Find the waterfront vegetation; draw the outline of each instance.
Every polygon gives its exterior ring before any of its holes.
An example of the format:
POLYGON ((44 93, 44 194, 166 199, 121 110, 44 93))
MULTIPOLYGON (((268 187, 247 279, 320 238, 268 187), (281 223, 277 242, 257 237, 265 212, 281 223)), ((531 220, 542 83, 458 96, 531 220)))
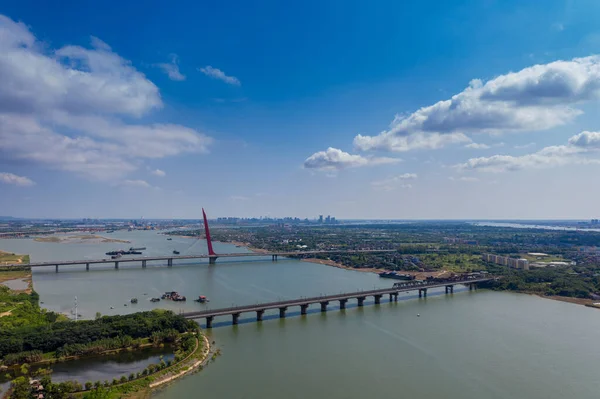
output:
POLYGON ((8 354, 14 357, 29 356, 36 350, 45 354, 52 353, 55 358, 93 354, 115 349, 141 346, 143 339, 150 339, 154 342, 173 342, 180 333, 197 331, 197 324, 170 311, 160 310, 155 310, 126 315, 112 316, 104 316, 94 320, 83 320, 78 322, 68 321, 49 321, 47 315, 53 312, 40 312, 41 317, 46 323, 23 324, 6 329, 0 337, 0 357, 5 358, 8 354))
MULTIPOLYGON (((476 271, 486 271, 503 277, 500 281, 489 285, 492 289, 532 293, 540 295, 600 299, 600 249, 600 233, 591 231, 574 231, 483 226, 458 222, 415 222, 413 223, 337 225, 279 225, 213 229, 212 235, 214 240, 226 242, 243 242, 256 249, 272 251, 376 249, 388 249, 396 251, 387 253, 355 254, 319 254, 310 256, 349 268, 414 272, 446 272, 460 273, 476 271), (536 264, 529 271, 517 270, 484 262, 480 256, 485 253, 491 253, 518 258, 523 257, 536 264), (554 261, 568 262, 565 266, 551 267, 547 264, 554 261), (528 253, 545 253, 549 256, 532 255, 528 253)), ((183 235, 202 235, 198 229, 176 233, 183 235)))
MULTIPOLYGON (((25 370, 24 375, 14 379, 11 384, 10 399, 21 399, 30 398, 32 389, 28 377, 39 378, 39 383, 43 388, 44 398, 49 399, 80 398, 91 399, 100 399, 137 398, 148 397, 152 385, 163 380, 168 380, 188 370, 194 365, 205 360, 209 352, 204 343, 205 341, 201 334, 193 333, 179 335, 174 344, 176 349, 174 360, 165 361, 162 359, 158 364, 151 364, 139 372, 114 378, 110 381, 88 381, 83 384, 76 381, 68 381, 57 383, 52 382, 50 375, 39 376, 38 374, 28 375, 27 366, 22 366, 25 370)), ((217 352, 212 356, 217 356, 217 352)))

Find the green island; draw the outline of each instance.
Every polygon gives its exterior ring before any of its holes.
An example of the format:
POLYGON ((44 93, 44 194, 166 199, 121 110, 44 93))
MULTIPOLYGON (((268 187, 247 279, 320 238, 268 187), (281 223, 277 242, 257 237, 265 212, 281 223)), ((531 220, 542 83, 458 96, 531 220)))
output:
MULTIPOLYGON (((12 290, 8 287, 0 284, 0 370, 2 376, 11 380, 10 390, 0 393, 1 398, 22 399, 42 396, 46 399, 81 398, 103 398, 108 399, 149 397, 151 389, 185 374, 202 368, 202 364, 210 359, 210 344, 195 322, 184 318, 170 311, 158 310, 115 316, 102 316, 97 314, 95 320, 72 321, 63 315, 40 308, 38 295, 31 287, 31 271, 24 266, 22 270, 0 271, 0 283, 17 279, 29 280, 29 287, 24 290, 12 290), (109 381, 89 381, 83 384, 76 381, 52 382, 50 369, 53 363, 80 359, 86 357, 107 355, 122 351, 133 351, 144 348, 161 347, 167 345, 174 349, 174 359, 150 365, 136 373, 121 376, 109 381)), ((218 349, 212 353, 212 360, 219 354, 218 349)))

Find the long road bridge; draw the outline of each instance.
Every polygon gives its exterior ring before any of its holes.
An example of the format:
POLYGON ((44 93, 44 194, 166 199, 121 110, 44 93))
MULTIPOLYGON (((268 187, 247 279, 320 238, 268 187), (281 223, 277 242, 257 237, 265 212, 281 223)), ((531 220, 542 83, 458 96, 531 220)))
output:
POLYGON ((397 301, 399 292, 419 290, 419 297, 426 296, 428 289, 445 287, 446 294, 453 293, 454 285, 461 284, 467 285, 470 290, 477 288, 477 284, 495 279, 495 277, 484 277, 482 278, 469 278, 441 281, 413 281, 394 284, 392 288, 379 289, 315 297, 288 300, 266 303, 200 311, 181 313, 185 318, 192 319, 206 318, 206 328, 212 328, 213 318, 220 316, 231 316, 233 325, 238 324, 238 320, 241 313, 256 312, 256 321, 262 321, 265 310, 278 309, 280 318, 285 318, 288 307, 299 306, 302 315, 306 315, 309 305, 319 303, 321 312, 327 311, 327 307, 331 301, 339 301, 339 309, 344 309, 349 299, 357 299, 357 305, 361 307, 367 297, 373 296, 375 304, 380 304, 381 298, 385 295, 389 295, 389 300, 397 301))
POLYGON ((217 258, 234 258, 271 256, 273 261, 277 261, 279 256, 285 257, 296 256, 310 256, 328 254, 350 254, 395 252, 395 250, 317 250, 315 251, 293 251, 271 252, 252 252, 242 253, 210 254, 166 256, 144 257, 121 257, 117 259, 94 259, 54 261, 36 262, 25 264, 13 264, 1 265, 0 269, 21 268, 25 266, 34 268, 47 267, 55 267, 57 273, 60 266, 75 265, 86 265, 86 270, 89 270, 91 264, 101 264, 114 263, 115 269, 118 269, 120 263, 140 262, 144 269, 148 262, 155 261, 167 262, 167 266, 172 267, 174 260, 197 259, 208 259, 211 264, 215 263, 217 258))

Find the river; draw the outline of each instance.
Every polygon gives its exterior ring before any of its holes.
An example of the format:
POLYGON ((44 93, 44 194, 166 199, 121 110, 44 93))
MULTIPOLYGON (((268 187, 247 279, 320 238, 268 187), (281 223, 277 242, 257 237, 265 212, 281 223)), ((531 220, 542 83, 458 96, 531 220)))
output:
MULTIPOLYGON (((327 313, 314 312, 300 317, 296 309, 290 309, 288 319, 271 318, 259 323, 249 322, 253 314, 241 315, 247 322, 232 327, 228 318, 217 319, 219 327, 206 332, 222 351, 222 356, 203 371, 186 377, 155 394, 158 399, 171 399, 207 395, 216 398, 359 398, 371 396, 426 397, 562 399, 568 397, 580 399, 597 398, 600 386, 595 370, 597 363, 597 333, 600 329, 600 311, 586 307, 526 295, 481 291, 457 291, 451 296, 431 292, 427 299, 417 299, 414 294, 402 294, 399 302, 337 310, 337 304, 331 304, 327 313)), ((375 275, 292 260, 271 261, 270 257, 252 261, 219 259, 214 266, 194 261, 172 267, 150 266, 143 271, 139 265, 122 266, 118 271, 108 267, 87 272, 84 267, 62 268, 58 274, 51 268, 33 273, 34 287, 47 308, 67 312, 73 307, 73 300, 77 295, 80 314, 88 318, 96 313, 115 314, 161 307, 178 311, 227 306, 388 286, 392 283, 375 275), (145 299, 174 289, 188 297, 187 303, 151 302, 145 299), (198 295, 207 295, 212 302, 204 306, 189 299, 198 295), (141 298, 137 305, 128 304, 131 297, 141 298)), ((155 232, 115 232, 111 237, 130 239, 132 244, 68 244, 40 243, 29 240, 0 240, 0 249, 31 254, 31 261, 101 257, 108 250, 132 246, 147 246, 146 255, 165 254, 177 248, 182 254, 207 252, 204 243, 185 238, 174 238, 170 241, 155 232)), ((216 252, 246 251, 233 245, 216 243, 216 252)))

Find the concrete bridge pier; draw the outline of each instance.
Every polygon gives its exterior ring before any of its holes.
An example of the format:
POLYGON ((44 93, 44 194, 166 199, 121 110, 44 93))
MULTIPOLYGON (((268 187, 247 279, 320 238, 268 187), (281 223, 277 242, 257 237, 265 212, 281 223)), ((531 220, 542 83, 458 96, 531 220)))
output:
POLYGON ((168 260, 168 267, 172 267, 173 265, 173 260, 174 259, 170 258, 168 260))
POLYGON ((278 255, 272 255, 272 261, 274 262, 278 260, 278 255))
POLYGON ((119 262, 117 261, 115 261, 115 269, 118 269, 119 267, 119 262))
POLYGON ((206 317, 206 327, 207 329, 212 328, 212 322, 214 318, 214 316, 210 316, 206 317))
POLYGON ((309 305, 310 304, 302 304, 301 306, 300 304, 301 310, 301 315, 306 315, 307 313, 307 309, 309 305))
POLYGON ((471 283, 468 284, 469 290, 470 291, 474 290, 473 289, 473 284, 471 283))
POLYGON ((447 294, 450 293, 448 292, 453 293, 453 287, 455 286, 451 285, 447 285, 446 287, 445 285, 445 293, 447 294))
POLYGON ((216 256, 210 256, 209 259, 209 264, 216 264, 216 261, 218 257, 216 256))
POLYGON ((59 265, 55 265, 55 272, 58 273, 59 267, 59 265))
POLYGON ((340 299, 339 301, 340 305, 340 309, 342 310, 346 308, 346 304, 348 300, 349 299, 340 299))
POLYGON ((375 304, 377 305, 380 304, 381 300, 382 294, 377 294, 379 295, 374 295, 375 304))
POLYGON ((287 307, 280 307, 279 310, 279 316, 280 318, 284 318, 286 317, 286 313, 287 307))
POLYGON ((89 271, 90 265, 89 263, 86 263, 86 271, 89 271))
POLYGON ((398 293, 390 293, 389 296, 389 301, 392 302, 392 300, 397 301, 398 299, 398 293))
POLYGON ((426 298, 427 296, 427 288, 422 288, 424 289, 419 289, 419 298, 424 297, 426 298))
POLYGON ((146 268, 147 264, 146 263, 147 261, 146 260, 142 260, 142 268, 146 268))
POLYGON ((265 310, 263 309, 256 311, 257 317, 256 316, 257 322, 259 321, 262 321, 263 315, 265 310))
POLYGON ((367 297, 362 296, 364 297, 357 297, 358 302, 358 306, 361 307, 363 306, 363 303, 366 298, 367 297))
POLYGON ((329 301, 322 301, 324 302, 320 302, 321 308, 321 312, 326 312, 327 310, 327 306, 329 303, 329 301))
POLYGON ((233 313, 232 316, 232 323, 233 325, 237 325, 238 324, 238 320, 240 315, 240 313, 233 313))

